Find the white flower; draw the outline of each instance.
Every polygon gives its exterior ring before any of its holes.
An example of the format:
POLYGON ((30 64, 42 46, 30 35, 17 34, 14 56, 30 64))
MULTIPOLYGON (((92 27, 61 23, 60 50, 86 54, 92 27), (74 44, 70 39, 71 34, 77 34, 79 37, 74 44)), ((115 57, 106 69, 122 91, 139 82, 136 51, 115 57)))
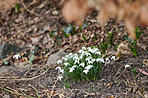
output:
POLYGON ((56 68, 56 69, 61 70, 61 67, 59 66, 57 67, 56 68))
POLYGON ((73 65, 70 69, 69 72, 73 72, 76 66, 77 65, 73 65))
POLYGON ((61 64, 62 62, 62 60, 58 60, 57 63, 57 64, 61 64))
POLYGON ((91 47, 87 47, 88 51, 92 48, 91 47))
POLYGON ((65 57, 64 60, 67 61, 69 59, 65 57))
POLYGON ((64 69, 60 69, 62 70, 58 70, 63 74, 64 73, 64 69))
POLYGON ((82 50, 86 50, 86 47, 82 47, 82 50))
POLYGON ((96 53, 99 49, 98 48, 94 48, 94 50, 96 53))
POLYGON ((89 65, 84 68, 88 70, 90 69, 94 66, 93 65, 89 65))
POLYGON ((95 52, 95 54, 101 55, 101 53, 102 52, 99 51, 95 52))
POLYGON ((64 58, 66 57, 62 57, 62 60, 66 59, 64 58))
POLYGON ((18 59, 22 57, 18 54, 17 54, 12 57, 16 59, 18 59))
POLYGON ((82 53, 83 51, 84 50, 79 50, 79 53, 82 53))
POLYGON ((90 61, 90 59, 92 58, 88 57, 84 60, 89 61, 90 61))
POLYGON ((95 59, 92 59, 92 62, 95 62, 95 59))
POLYGON ((67 55, 64 57, 68 58, 71 56, 67 55))
POLYGON ((87 52, 85 52, 85 53, 86 56, 90 56, 91 54, 87 52))
POLYGON ((78 57, 78 54, 75 53, 74 56, 77 57, 78 57))
POLYGON ((69 65, 69 63, 64 63, 65 66, 69 65))
POLYGON ((77 62, 79 65, 79 58, 77 58, 74 63, 76 64, 77 62))
POLYGON ((88 61, 87 64, 93 64, 93 62, 92 61, 88 61))
POLYGON ((73 57, 73 60, 76 60, 77 58, 78 57, 73 57))
POLYGON ((130 67, 131 66, 127 64, 126 66, 125 64, 125 69, 130 67))
POLYGON ((109 58, 105 58, 105 61, 108 62, 110 61, 109 58))
POLYGON ((69 56, 73 56, 73 54, 71 53, 69 53, 69 56))
POLYGON ((82 71, 86 74, 90 71, 86 69, 87 70, 82 71))
POLYGON ((90 48, 87 50, 91 52, 91 53, 95 53, 96 52, 92 49, 90 48))
POLYGON ((81 63, 80 66, 84 67, 85 65, 85 63, 81 63))
POLYGON ((111 60, 115 60, 115 58, 117 57, 113 56, 112 55, 111 60))
POLYGON ((104 63, 104 59, 102 58, 97 58, 96 60, 97 62, 101 62, 104 63))
POLYGON ((58 76, 58 78, 60 81, 63 77, 64 76, 58 76))

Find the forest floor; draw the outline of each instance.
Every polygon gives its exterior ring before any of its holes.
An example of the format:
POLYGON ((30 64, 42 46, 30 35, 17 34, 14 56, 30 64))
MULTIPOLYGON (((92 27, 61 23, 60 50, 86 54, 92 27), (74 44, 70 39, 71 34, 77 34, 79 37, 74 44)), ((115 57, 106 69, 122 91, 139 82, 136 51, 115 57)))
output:
MULTIPOLYGON (((98 12, 92 10, 92 13, 85 18, 84 21, 87 26, 81 31, 77 26, 75 29, 75 33, 67 37, 66 38, 62 30, 63 28, 68 27, 68 23, 65 22, 62 16, 61 11, 61 5, 59 0, 34 0, 28 0, 30 1, 25 0, 22 5, 21 3, 18 13, 15 8, 7 11, 0 11, 0 43, 8 42, 12 44, 18 45, 24 48, 24 51, 20 53, 26 61, 18 60, 13 60, 13 55, 7 57, 6 59, 0 61, 0 71, 2 71, 4 66, 11 69, 8 71, 0 74, 0 98, 17 98, 32 97, 37 98, 60 97, 84 98, 82 97, 94 98, 148 98, 148 76, 139 71, 140 69, 148 73, 148 51, 144 49, 148 48, 148 28, 144 28, 138 27, 145 31, 138 40, 137 58, 132 55, 124 56, 116 61, 112 61, 108 63, 104 64, 100 75, 97 80, 93 81, 82 81, 74 82, 70 81, 69 84, 70 88, 68 89, 61 85, 61 81, 57 80, 58 72, 55 68, 58 65, 54 64, 50 65, 46 64, 49 56, 56 54, 59 50, 64 49, 64 53, 77 53, 79 49, 83 46, 100 46, 101 42, 107 40, 108 32, 114 32, 114 42, 119 44, 124 41, 123 36, 127 35, 127 29, 122 21, 110 20, 104 25, 100 25, 97 21, 96 17, 98 12), (136 68, 136 75, 134 76, 133 72, 129 69, 125 70, 124 66, 129 63, 133 69, 136 68), (3 62, 5 60, 10 62, 9 66, 4 65, 3 62), (83 34, 86 38, 82 37, 83 34), (32 55, 34 58, 31 60, 32 55)), ((115 55, 115 52, 112 48, 108 51, 115 55)))

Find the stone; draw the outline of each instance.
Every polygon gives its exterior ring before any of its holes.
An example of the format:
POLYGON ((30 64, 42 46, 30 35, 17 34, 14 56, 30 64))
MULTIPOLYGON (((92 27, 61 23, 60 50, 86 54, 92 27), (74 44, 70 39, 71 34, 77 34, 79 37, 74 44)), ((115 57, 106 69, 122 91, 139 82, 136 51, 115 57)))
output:
POLYGON ((58 53, 52 54, 49 56, 47 61, 45 65, 47 65, 56 64, 57 60, 58 60, 62 57, 63 57, 68 53, 65 53, 63 48, 61 49, 57 52, 58 53))
POLYGON ((15 56, 15 54, 24 50, 22 47, 15 45, 9 44, 7 41, 6 43, 0 44, 0 58, 2 59, 7 58, 7 55, 14 54, 15 56))

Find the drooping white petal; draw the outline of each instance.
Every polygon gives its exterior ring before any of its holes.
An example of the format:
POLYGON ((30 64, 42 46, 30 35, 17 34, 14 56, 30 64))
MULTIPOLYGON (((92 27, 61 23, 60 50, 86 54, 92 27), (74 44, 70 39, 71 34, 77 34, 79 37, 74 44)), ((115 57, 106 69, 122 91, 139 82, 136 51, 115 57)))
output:
POLYGON ((84 67, 85 65, 85 63, 81 63, 80 66, 84 67))
POLYGON ((125 69, 130 67, 131 66, 127 64, 126 66, 125 64, 125 69))
POLYGON ((115 60, 116 58, 117 57, 113 56, 112 55, 111 60, 115 60))
POLYGON ((64 63, 65 66, 69 65, 69 63, 64 63))
POLYGON ((63 77, 64 76, 58 76, 58 78, 60 81, 63 77))
POLYGON ((90 71, 86 69, 87 70, 82 71, 86 74, 90 71))
POLYGON ((22 57, 18 54, 17 54, 12 57, 16 59, 18 59, 22 57))
POLYGON ((97 58, 96 60, 97 62, 101 62, 104 63, 104 59, 102 58, 97 58))
POLYGON ((57 67, 56 68, 56 69, 61 70, 61 67, 59 66, 57 67))
POLYGON ((105 58, 105 61, 108 62, 110 61, 109 58, 105 58))
POLYGON ((84 68, 88 70, 90 69, 94 66, 93 65, 89 65, 84 68))
POLYGON ((62 60, 58 60, 57 63, 57 64, 61 64, 62 62, 62 60))

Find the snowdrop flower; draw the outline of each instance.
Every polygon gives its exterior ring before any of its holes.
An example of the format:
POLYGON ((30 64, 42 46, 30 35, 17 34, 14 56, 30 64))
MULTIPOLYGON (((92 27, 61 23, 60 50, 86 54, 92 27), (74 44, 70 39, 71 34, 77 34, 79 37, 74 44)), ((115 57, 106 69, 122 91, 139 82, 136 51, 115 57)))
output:
POLYGON ((94 66, 93 65, 89 65, 84 68, 88 70, 90 69, 94 66))
POLYGON ((95 52, 95 54, 101 55, 101 53, 102 52, 99 51, 95 52))
POLYGON ((86 47, 82 47, 82 50, 86 50, 86 47))
POLYGON ((69 59, 65 57, 64 60, 67 61, 69 59))
POLYGON ((73 57, 73 60, 77 60, 79 58, 77 57, 73 57))
POLYGON ((105 61, 108 62, 110 61, 109 58, 105 58, 105 61))
POLYGON ((18 59, 22 57, 18 54, 17 54, 12 57, 16 59, 18 59))
POLYGON ((96 61, 99 62, 99 61, 103 63, 104 63, 104 59, 102 58, 97 58, 96 61))
POLYGON ((65 66, 69 65, 69 63, 64 63, 65 66))
POLYGON ((84 50, 79 50, 79 53, 82 53, 83 51, 84 50))
POLYGON ((56 69, 61 70, 61 67, 59 66, 57 67, 56 68, 56 69))
POLYGON ((76 64, 77 62, 79 65, 79 59, 77 58, 74 63, 76 64))
POLYGON ((69 53, 69 56, 73 56, 73 54, 71 53, 69 53))
POLYGON ((64 69, 60 69, 62 70, 58 70, 63 74, 64 73, 64 69))
POLYGON ((91 54, 87 52, 85 52, 85 53, 86 56, 90 56, 91 54))
POLYGON ((61 82, 61 79, 64 77, 62 76, 58 76, 58 78, 61 82))
POLYGON ((88 57, 84 60, 89 61, 90 61, 90 59, 92 58, 88 57))
POLYGON ((87 47, 88 51, 92 48, 91 47, 87 47))
POLYGON ((86 69, 87 70, 82 71, 86 74, 90 71, 86 69))
POLYGON ((62 60, 58 60, 57 63, 57 64, 61 64, 62 62, 62 60))
POLYGON ((68 58, 71 56, 67 55, 64 57, 68 58))
POLYGON ((95 53, 95 51, 93 50, 89 51, 92 53, 95 53))
POLYGON ((112 55, 111 60, 115 60, 115 56, 113 56, 112 55))
POLYGON ((85 65, 85 63, 81 63, 80 66, 84 67, 85 65))
POLYGON ((98 48, 94 48, 94 50, 96 53, 99 49, 98 48))
POLYGON ((77 65, 73 65, 70 69, 69 73, 70 72, 73 72, 76 66, 77 65))
POLYGON ((126 66, 125 64, 125 69, 130 67, 131 66, 127 64, 126 66))
POLYGON ((93 64, 93 62, 92 61, 88 61, 87 64, 93 64))
POLYGON ((92 59, 92 62, 95 62, 95 59, 92 59))
POLYGON ((77 57, 78 57, 78 54, 75 53, 74 56, 77 57))
POLYGON ((62 60, 66 59, 64 58, 66 57, 62 57, 62 60))

